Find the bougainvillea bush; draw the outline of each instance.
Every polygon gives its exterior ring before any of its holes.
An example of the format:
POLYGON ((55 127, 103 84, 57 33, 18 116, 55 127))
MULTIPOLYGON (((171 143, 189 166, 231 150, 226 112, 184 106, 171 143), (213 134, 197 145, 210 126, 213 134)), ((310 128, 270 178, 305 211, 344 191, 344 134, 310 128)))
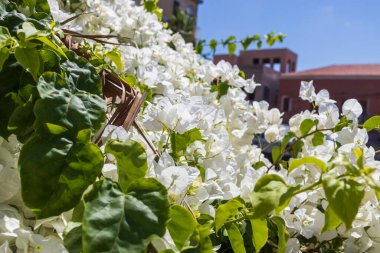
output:
POLYGON ((349 99, 339 109, 326 90, 316 92, 311 82, 302 82, 299 97, 311 103, 313 109, 294 115, 289 121, 289 128, 282 125, 281 112, 264 101, 247 102, 245 93, 252 93, 257 85, 251 78, 247 80, 238 68, 222 61, 216 65, 196 54, 191 44, 186 44, 181 36, 164 29, 151 5, 138 6, 131 0, 43 1, 4 1, 0 3, 0 216, 0 252, 129 252, 380 252, 380 232, 379 191, 380 163, 374 159, 376 151, 367 145, 368 131, 379 130, 380 120, 376 116, 359 125, 362 106, 354 99, 349 99), (105 70, 147 95, 134 124, 140 126, 129 130, 109 124, 109 113, 115 110, 119 102, 108 104, 103 97, 102 74, 105 70), (76 44, 75 50, 70 50, 63 41, 69 30, 76 44), (268 146, 261 146, 260 138, 265 138, 268 146), (271 149, 270 158, 263 154, 271 149))

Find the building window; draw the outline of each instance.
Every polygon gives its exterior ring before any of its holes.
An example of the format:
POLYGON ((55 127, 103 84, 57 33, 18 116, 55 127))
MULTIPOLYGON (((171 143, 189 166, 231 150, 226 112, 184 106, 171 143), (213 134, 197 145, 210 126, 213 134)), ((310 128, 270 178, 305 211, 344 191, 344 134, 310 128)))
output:
POLYGON ((290 97, 282 97, 282 111, 285 112, 290 112, 292 108, 291 109, 292 105, 292 101, 290 97))
POLYGON ((259 65, 260 63, 260 59, 258 58, 254 58, 253 61, 254 66, 255 65, 259 65))
POLYGON ((282 71, 281 70, 281 59, 279 58, 274 58, 273 61, 273 70, 277 71, 278 72, 282 71))
POLYGON ((269 58, 264 58, 263 60, 263 64, 266 68, 267 67, 271 68, 271 62, 269 58))

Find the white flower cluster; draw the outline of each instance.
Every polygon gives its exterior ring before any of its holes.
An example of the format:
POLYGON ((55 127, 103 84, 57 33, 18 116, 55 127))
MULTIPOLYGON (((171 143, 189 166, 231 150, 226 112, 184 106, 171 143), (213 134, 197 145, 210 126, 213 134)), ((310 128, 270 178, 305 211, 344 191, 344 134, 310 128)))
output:
MULTIPOLYGON (((264 156, 262 147, 252 144, 252 140, 262 134, 268 143, 281 142, 287 130, 282 124, 281 112, 264 101, 250 103, 246 101, 244 91, 252 93, 257 85, 252 79, 246 80, 239 75, 239 69, 224 61, 214 64, 196 54, 191 44, 186 44, 180 35, 165 30, 155 15, 147 12, 130 0, 86 0, 81 8, 89 14, 84 14, 70 23, 70 28, 86 34, 111 34, 126 38, 127 43, 120 48, 125 76, 136 76, 138 82, 147 86, 153 93, 153 98, 142 111, 138 118, 161 154, 158 163, 154 159, 154 155, 136 131, 132 130, 127 134, 122 129, 109 127, 103 135, 104 142, 109 138, 138 140, 145 146, 149 157, 149 175, 156 178, 167 187, 172 202, 185 202, 197 213, 215 216, 215 210, 211 203, 216 200, 227 200, 239 196, 248 202, 256 181, 267 173, 277 173, 289 184, 311 185, 319 180, 322 172, 313 165, 305 165, 289 173, 281 166, 275 171, 272 163, 264 156), (183 134, 194 129, 200 130, 202 138, 191 143, 179 157, 174 157, 168 144, 171 133, 183 134), (225 95, 219 96, 213 87, 227 82, 228 88, 225 95)), ((312 142, 312 136, 306 137, 299 157, 313 156, 329 164, 339 164, 330 173, 342 174, 345 170, 343 164, 347 162, 355 163, 356 159, 353 149, 357 147, 363 150, 365 167, 380 168, 380 163, 374 159, 375 149, 365 146, 368 139, 367 132, 359 127, 357 119, 363 111, 360 105, 354 98, 345 102, 341 113, 325 89, 316 94, 312 82, 302 82, 299 97, 312 103, 317 110, 303 112, 292 117, 289 122, 290 131, 301 137, 300 126, 305 119, 318 120, 315 128, 324 130, 324 144, 315 146, 312 142), (341 115, 354 122, 353 127, 344 127, 334 134, 332 130, 338 123, 341 115), (336 141, 342 145, 336 147, 336 141)), ((0 243, 0 252, 10 252, 10 247, 17 248, 18 252, 66 252, 60 239, 70 214, 35 222, 30 219, 30 212, 24 207, 20 198, 20 184, 16 168, 18 147, 16 141, 11 138, 10 143, 2 140, 0 148, 0 243)), ((288 242, 286 252, 300 252, 300 243, 297 238, 300 234, 307 239, 315 237, 319 243, 339 238, 344 238, 344 252, 380 252, 380 211, 374 190, 368 189, 356 220, 347 232, 342 224, 337 229, 321 233, 324 223, 324 212, 328 205, 322 189, 304 192, 296 196, 281 213, 292 238, 288 242)), ((168 248, 176 250, 168 232, 164 239, 157 239, 154 243, 158 251, 168 248)), ((49 0, 55 19, 62 21, 68 15, 59 10, 59 3, 55 0, 49 0)), ((113 178, 117 176, 116 167, 112 162, 104 165, 103 174, 113 178)), ((375 180, 379 180, 380 170, 371 175, 375 180)), ((107 161, 113 161, 111 156, 107 161)))

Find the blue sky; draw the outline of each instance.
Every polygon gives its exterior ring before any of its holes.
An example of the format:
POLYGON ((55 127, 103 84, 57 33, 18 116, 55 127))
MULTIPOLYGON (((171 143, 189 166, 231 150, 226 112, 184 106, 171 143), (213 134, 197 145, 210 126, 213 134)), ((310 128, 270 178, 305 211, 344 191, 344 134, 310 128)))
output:
MULTIPOLYGON (((347 64, 380 63, 380 0, 205 0, 198 9, 197 37, 203 39, 224 39, 233 34, 239 39, 258 33, 263 34, 271 31, 284 33, 288 36, 284 42, 273 47, 282 48, 286 47, 298 53, 298 70, 303 70, 335 64, 347 64)), ((222 53, 227 51, 220 48, 217 52, 222 53)))

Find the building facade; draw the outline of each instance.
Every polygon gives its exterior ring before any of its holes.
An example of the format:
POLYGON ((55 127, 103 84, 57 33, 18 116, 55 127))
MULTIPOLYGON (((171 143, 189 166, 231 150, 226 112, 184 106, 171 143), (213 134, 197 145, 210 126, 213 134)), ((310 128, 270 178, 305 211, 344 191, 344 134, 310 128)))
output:
POLYGON ((248 99, 259 101, 264 100, 268 102, 271 108, 277 106, 280 78, 281 74, 296 72, 297 60, 297 54, 288 49, 263 49, 261 50, 249 50, 241 51, 238 56, 234 55, 231 56, 227 55, 215 55, 214 60, 215 64, 221 60, 229 61, 233 65, 238 65, 241 70, 245 73, 247 78, 253 75, 255 82, 262 84, 255 89, 254 94, 248 95, 248 99))
POLYGON ((290 116, 296 113, 309 108, 309 104, 299 98, 299 92, 300 82, 313 80, 314 85, 317 92, 322 89, 328 90, 331 98, 337 102, 337 105, 340 109, 344 101, 351 98, 355 98, 359 101, 363 108, 363 113, 360 120, 364 120, 373 115, 380 115, 380 64, 364 64, 360 65, 335 65, 299 72, 282 74, 280 78, 278 108, 284 112, 284 119, 288 120, 290 116))
POLYGON ((328 90, 331 98, 337 101, 337 106, 341 108, 344 101, 351 98, 355 98, 359 101, 363 108, 363 114, 360 120, 364 120, 374 115, 380 115, 380 64, 368 64, 336 65, 298 72, 296 71, 297 63, 297 54, 287 49, 268 49, 264 50, 257 50, 241 51, 239 56, 217 55, 213 58, 215 63, 224 60, 237 65, 245 72, 247 77, 253 75, 256 82, 261 84, 248 99, 257 101, 264 100, 268 101, 271 107, 278 107, 284 114, 284 121, 288 122, 289 118, 293 115, 307 109, 311 109, 311 104, 299 98, 299 90, 301 81, 309 81, 313 80, 316 92, 322 89, 328 90))

